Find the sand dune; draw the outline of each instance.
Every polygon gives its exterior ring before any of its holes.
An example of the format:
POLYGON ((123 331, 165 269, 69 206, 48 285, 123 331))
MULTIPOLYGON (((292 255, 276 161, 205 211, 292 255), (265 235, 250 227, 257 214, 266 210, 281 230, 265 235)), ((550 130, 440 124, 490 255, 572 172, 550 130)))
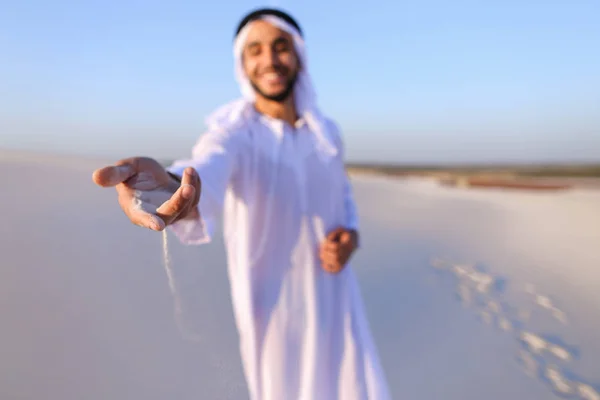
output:
MULTIPOLYGON (((561 193, 510 192, 499 190, 466 190, 439 186, 425 180, 354 177, 355 189, 361 212, 363 247, 354 260, 374 333, 395 399, 548 399, 565 397, 590 400, 600 400, 600 252, 600 192, 579 190, 561 193)), ((207 247, 184 247, 170 237, 174 282, 182 298, 182 321, 193 338, 183 338, 174 321, 172 299, 162 261, 162 236, 129 224, 118 208, 113 190, 94 187, 89 176, 104 161, 48 156, 34 158, 28 153, 0 152, 0 178, 4 185, 2 204, 4 223, 0 225, 0 320, 3 328, 0 344, 0 398, 13 400, 247 399, 240 363, 221 240, 207 247)))

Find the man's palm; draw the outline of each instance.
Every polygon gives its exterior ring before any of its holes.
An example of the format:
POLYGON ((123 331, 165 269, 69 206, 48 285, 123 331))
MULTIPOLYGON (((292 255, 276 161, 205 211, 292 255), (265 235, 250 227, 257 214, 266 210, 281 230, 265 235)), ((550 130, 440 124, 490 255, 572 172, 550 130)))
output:
POLYGON ((116 165, 98 169, 93 173, 93 181, 100 186, 105 187, 113 186, 117 189, 119 204, 125 213, 134 224, 156 230, 163 230, 165 226, 189 215, 199 202, 200 192, 200 180, 193 168, 187 168, 181 180, 181 184, 173 179, 157 161, 150 158, 138 157, 119 161, 116 165))

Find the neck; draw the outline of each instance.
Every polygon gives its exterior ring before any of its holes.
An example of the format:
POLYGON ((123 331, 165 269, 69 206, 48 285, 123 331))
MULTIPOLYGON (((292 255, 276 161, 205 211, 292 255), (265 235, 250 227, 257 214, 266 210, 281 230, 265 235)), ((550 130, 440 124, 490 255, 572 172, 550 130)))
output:
POLYGON ((293 126, 298 119, 292 94, 287 99, 282 102, 277 102, 257 96, 255 103, 255 107, 257 111, 270 117, 282 120, 293 126))

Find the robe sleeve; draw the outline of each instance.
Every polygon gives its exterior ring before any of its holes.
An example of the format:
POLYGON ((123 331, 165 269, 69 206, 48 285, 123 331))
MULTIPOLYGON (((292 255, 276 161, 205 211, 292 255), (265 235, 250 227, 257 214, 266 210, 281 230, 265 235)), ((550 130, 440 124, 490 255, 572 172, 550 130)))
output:
MULTIPOLYGON (((359 230, 359 220, 357 207, 353 192, 353 188, 347 173, 345 173, 343 178, 344 192, 345 223, 345 227, 349 229, 359 230)), ((345 163, 345 148, 340 129, 336 123, 329 119, 330 131, 333 133, 335 142, 339 152, 339 157, 342 163, 345 163)))
POLYGON ((178 221, 168 227, 182 243, 189 245, 198 245, 211 242, 214 233, 216 221, 222 213, 226 191, 236 167, 237 151, 240 142, 239 135, 221 131, 209 131, 201 136, 192 149, 192 158, 177 160, 166 170, 181 177, 186 167, 193 167, 197 172, 201 181, 201 194, 198 206, 198 217, 194 219, 186 219, 178 221))
POLYGON ((359 230, 359 220, 357 208, 353 193, 353 189, 349 178, 347 173, 344 178, 344 204, 346 212, 346 222, 345 224, 348 229, 359 230))

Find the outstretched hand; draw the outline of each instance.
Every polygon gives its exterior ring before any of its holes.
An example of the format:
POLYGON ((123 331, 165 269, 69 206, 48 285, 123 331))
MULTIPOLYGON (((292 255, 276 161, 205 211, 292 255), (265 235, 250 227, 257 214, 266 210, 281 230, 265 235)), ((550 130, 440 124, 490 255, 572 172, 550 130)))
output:
POLYGON ((117 191, 119 204, 131 222, 137 225, 161 232, 166 226, 184 218, 194 217, 200 197, 201 189, 201 181, 196 171, 192 168, 186 168, 180 182, 174 178, 154 159, 142 157, 136 157, 122 160, 111 166, 106 166, 93 172, 93 182, 102 187, 115 187, 117 191))
POLYGON ((320 257, 323 269, 328 272, 333 273, 337 273, 341 271, 347 263, 358 246, 358 233, 354 230, 338 227, 329 233, 324 241, 321 245, 320 253, 320 257))

